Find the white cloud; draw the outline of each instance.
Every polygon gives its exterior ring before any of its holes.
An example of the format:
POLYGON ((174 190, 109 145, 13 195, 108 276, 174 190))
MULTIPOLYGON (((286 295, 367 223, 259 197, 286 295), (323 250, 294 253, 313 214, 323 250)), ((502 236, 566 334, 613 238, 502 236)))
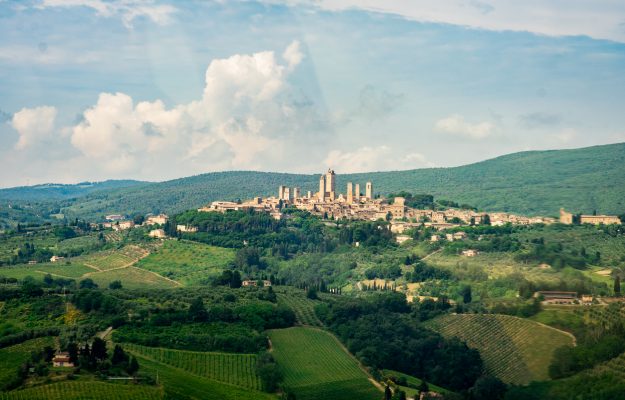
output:
POLYGON ((475 123, 471 123, 465 120, 463 116, 455 114, 439 120, 435 125, 436 130, 446 133, 465 137, 477 140, 484 139, 493 135, 496 131, 496 125, 490 121, 486 121, 475 123))
POLYGON ((38 6, 39 8, 60 7, 85 7, 93 9, 99 16, 106 17, 111 17, 116 16, 120 17, 126 27, 131 28, 134 20, 140 17, 145 17, 158 24, 163 25, 170 22, 172 14, 176 12, 176 8, 171 5, 165 4, 158 4, 151 0, 111 0, 107 1, 103 0, 43 0, 38 6))
POLYGON ((16 149, 22 150, 45 140, 52 135, 57 112, 56 107, 46 106, 32 108, 23 108, 14 114, 10 125, 19 133, 19 139, 15 146, 16 149))
POLYGON ((201 99, 168 109, 161 100, 135 103, 131 97, 123 93, 101 93, 96 104, 85 111, 81 122, 71 129, 71 144, 85 156, 101 165, 103 170, 112 173, 135 173, 139 171, 172 171, 173 167, 186 173, 195 173, 219 169, 259 169, 271 162, 282 159, 286 148, 293 151, 306 145, 323 124, 322 119, 316 116, 314 106, 309 102, 297 101, 298 94, 293 91, 288 82, 289 71, 304 59, 295 43, 287 48, 287 65, 280 64, 271 50, 250 55, 234 55, 228 58, 213 60, 206 69, 204 90, 201 99))
POLYGON ((339 11, 353 9, 363 9, 368 11, 395 14, 412 20, 445 23, 489 30, 527 31, 542 34, 559 36, 566 35, 585 35, 596 38, 625 42, 625 30, 622 25, 625 20, 625 2, 618 0, 553 0, 549 1, 539 0, 514 1, 504 0, 475 1, 459 0, 440 1, 418 0, 395 0, 391 1, 375 0, 290 0, 289 4, 296 5, 307 4, 327 10, 339 11))
POLYGON ((428 167, 432 167, 435 165, 428 161, 422 154, 415 152, 410 153, 402 152, 398 152, 385 145, 373 147, 366 146, 350 151, 331 150, 324 161, 325 165, 343 173, 348 173, 367 172, 377 170, 401 170, 428 167))
POLYGON ((291 43, 285 50, 282 56, 288 64, 288 69, 291 70, 294 68, 302 61, 304 56, 300 49, 300 42, 296 40, 291 43))

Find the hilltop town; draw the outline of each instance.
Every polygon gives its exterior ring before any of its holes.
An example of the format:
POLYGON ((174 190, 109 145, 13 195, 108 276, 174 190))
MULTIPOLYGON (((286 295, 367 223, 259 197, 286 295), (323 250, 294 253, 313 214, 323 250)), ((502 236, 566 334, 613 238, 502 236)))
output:
MULTIPOLYGON (((375 195, 373 182, 366 182, 364 195, 359 183, 347 182, 346 193, 338 193, 336 186, 336 172, 330 168, 326 173, 319 177, 319 190, 314 193, 307 191, 305 195, 298 187, 291 188, 281 185, 278 189, 278 195, 265 198, 257 197, 245 202, 215 201, 208 205, 197 210, 205 212, 224 212, 232 210, 246 210, 250 209, 267 212, 277 219, 284 218, 283 210, 289 206, 297 208, 328 219, 344 219, 376 221, 380 219, 390 221, 392 231, 398 233, 414 227, 423 225, 440 230, 465 225, 477 225, 486 224, 494 226, 501 226, 509 223, 513 225, 552 224, 559 221, 555 218, 543 216, 528 217, 504 212, 479 212, 472 209, 453 208, 437 209, 416 209, 407 206, 404 197, 385 198, 375 195)), ((560 222, 566 224, 580 223, 599 224, 619 224, 620 220, 617 216, 597 215, 586 215, 576 216, 561 209, 560 222)))

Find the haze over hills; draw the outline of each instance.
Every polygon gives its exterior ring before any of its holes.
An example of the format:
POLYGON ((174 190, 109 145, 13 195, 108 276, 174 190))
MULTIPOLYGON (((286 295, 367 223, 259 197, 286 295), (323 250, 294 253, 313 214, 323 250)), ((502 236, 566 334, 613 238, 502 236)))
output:
MULTIPOLYGON (((367 180, 373 182, 375 192, 382 195, 403 190, 415 193, 428 193, 437 197, 473 205, 483 210, 494 211, 507 211, 528 214, 556 215, 560 207, 576 212, 593 212, 621 214, 625 211, 625 142, 570 150, 533 151, 516 153, 460 167, 420 169, 401 171, 343 174, 337 170, 337 185, 341 193, 348 181, 361 184, 362 191, 367 180)), ((158 183, 131 181, 110 181, 84 187, 84 184, 55 186, 0 189, 0 200, 16 199, 34 201, 66 199, 61 211, 69 217, 97 218, 107 213, 121 213, 130 215, 138 213, 159 212, 173 213, 197 207, 214 200, 232 200, 276 194, 278 185, 299 186, 305 194, 306 190, 317 191, 318 174, 310 175, 244 171, 231 171, 204 174, 158 183)))

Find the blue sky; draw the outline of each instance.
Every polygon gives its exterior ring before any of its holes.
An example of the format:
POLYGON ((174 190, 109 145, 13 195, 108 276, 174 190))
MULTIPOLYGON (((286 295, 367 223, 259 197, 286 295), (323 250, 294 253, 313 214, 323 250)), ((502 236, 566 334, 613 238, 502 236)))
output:
POLYGON ((387 2, 337 0, 276 2, 168 2, 125 0, 47 0, 26 2, 0 1, 0 187, 49 182, 72 182, 118 178, 161 180, 213 171, 236 169, 314 173, 332 166, 338 173, 460 165, 516 151, 576 147, 625 141, 625 5, 612 1, 528 1, 517 10, 506 1, 449 1, 431 5, 420 0, 387 2))

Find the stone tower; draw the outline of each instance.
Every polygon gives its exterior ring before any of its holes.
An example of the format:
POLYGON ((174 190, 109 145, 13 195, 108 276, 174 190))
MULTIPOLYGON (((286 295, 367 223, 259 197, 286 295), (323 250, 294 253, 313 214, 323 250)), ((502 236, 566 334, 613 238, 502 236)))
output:
POLYGON ((336 176, 334 171, 328 168, 328 172, 326 174, 326 188, 325 190, 331 197, 333 192, 335 192, 335 176, 336 176))
POLYGON ((357 182, 357 184, 355 184, 355 194, 354 201, 359 203, 361 194, 360 190, 360 186, 357 182))
POLYGON ((353 202, 353 187, 352 182, 348 182, 347 185, 347 195, 346 199, 348 204, 352 204, 353 202))
POLYGON ((326 183, 326 177, 325 175, 321 175, 320 177, 319 184, 319 190, 318 194, 319 198, 319 201, 323 202, 325 197, 326 183))
POLYGON ((371 182, 367 182, 366 185, 366 196, 368 200, 373 200, 373 187, 371 182))
POLYGON ((293 189, 293 200, 300 198, 300 188, 296 187, 294 188, 293 189))

